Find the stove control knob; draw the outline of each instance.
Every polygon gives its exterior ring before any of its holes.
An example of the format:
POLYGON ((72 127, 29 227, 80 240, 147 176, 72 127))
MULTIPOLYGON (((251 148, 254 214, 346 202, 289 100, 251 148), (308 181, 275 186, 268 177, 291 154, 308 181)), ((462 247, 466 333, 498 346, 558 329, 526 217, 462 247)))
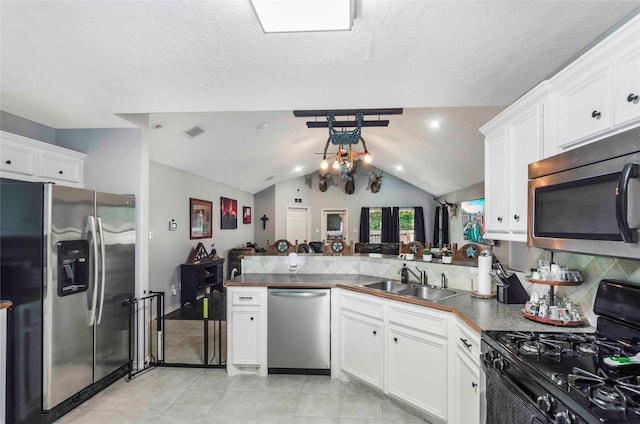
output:
POLYGON ((497 369, 502 371, 504 368, 504 361, 502 357, 501 356, 497 356, 493 361, 493 366, 497 369))
POLYGON ((568 411, 564 411, 566 412, 560 412, 556 414, 555 415, 555 423, 558 424, 570 424, 574 423, 568 411))
POLYGON ((551 411, 553 404, 553 399, 547 394, 543 395, 542 395, 537 398, 536 403, 538 407, 539 408, 546 413, 548 413, 551 411))

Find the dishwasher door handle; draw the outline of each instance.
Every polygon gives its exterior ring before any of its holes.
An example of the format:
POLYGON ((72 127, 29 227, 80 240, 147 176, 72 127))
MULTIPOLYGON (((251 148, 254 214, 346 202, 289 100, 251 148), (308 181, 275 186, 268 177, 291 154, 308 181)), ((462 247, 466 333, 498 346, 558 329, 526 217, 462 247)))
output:
POLYGON ((321 297, 326 296, 327 292, 295 292, 284 291, 280 292, 272 292, 269 294, 273 296, 286 297, 303 297, 307 298, 316 297, 321 297))

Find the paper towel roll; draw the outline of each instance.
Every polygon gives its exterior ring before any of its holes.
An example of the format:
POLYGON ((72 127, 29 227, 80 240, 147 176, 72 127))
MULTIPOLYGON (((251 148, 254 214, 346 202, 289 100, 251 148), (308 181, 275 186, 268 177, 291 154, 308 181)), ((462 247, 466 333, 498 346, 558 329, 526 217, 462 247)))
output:
POLYGON ((492 266, 493 256, 478 256, 478 288, 477 290, 479 294, 487 295, 491 294, 491 282, 490 273, 492 266))

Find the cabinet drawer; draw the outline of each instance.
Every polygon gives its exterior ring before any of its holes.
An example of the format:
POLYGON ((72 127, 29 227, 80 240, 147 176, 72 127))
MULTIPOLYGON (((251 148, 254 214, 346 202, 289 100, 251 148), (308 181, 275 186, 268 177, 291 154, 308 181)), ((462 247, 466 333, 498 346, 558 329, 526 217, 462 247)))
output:
POLYGON ((7 143, 2 146, 0 157, 0 170, 10 172, 26 175, 34 175, 34 156, 33 152, 19 147, 12 144, 7 143))
POLYGON ((262 292, 253 290, 249 291, 245 290, 238 291, 234 290, 232 292, 232 303, 234 306, 251 305, 260 305, 261 303, 262 292))
POLYGON ((478 334, 463 324, 459 322, 457 326, 457 336, 455 340, 457 350, 473 361, 473 363, 479 365, 480 357, 480 340, 478 334))
POLYGON ((40 177, 75 182, 79 182, 81 178, 81 171, 82 161, 72 158, 64 157, 48 153, 40 153, 38 160, 38 173, 40 177))
POLYGON ((343 291, 341 299, 341 308, 344 310, 348 310, 379 319, 383 319, 384 301, 381 299, 368 295, 361 295, 350 292, 343 291))
POLYGON ((423 307, 415 307, 393 302, 395 303, 390 304, 388 311, 388 319, 390 323, 401 325, 410 328, 444 337, 447 337, 448 331, 448 314, 423 307))

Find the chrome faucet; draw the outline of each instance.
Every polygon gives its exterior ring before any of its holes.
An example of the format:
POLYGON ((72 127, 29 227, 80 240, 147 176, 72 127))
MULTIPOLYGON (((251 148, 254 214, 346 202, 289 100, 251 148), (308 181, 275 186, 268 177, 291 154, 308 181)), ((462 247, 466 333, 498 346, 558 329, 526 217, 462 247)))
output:
POLYGON ((421 270, 417 267, 413 267, 419 272, 417 273, 404 265, 404 268, 410 273, 418 280, 420 284, 425 285, 427 284, 427 276, 426 272, 427 271, 421 270))
POLYGON ((441 289, 445 289, 447 286, 447 279, 445 273, 442 273, 441 276, 441 289))

